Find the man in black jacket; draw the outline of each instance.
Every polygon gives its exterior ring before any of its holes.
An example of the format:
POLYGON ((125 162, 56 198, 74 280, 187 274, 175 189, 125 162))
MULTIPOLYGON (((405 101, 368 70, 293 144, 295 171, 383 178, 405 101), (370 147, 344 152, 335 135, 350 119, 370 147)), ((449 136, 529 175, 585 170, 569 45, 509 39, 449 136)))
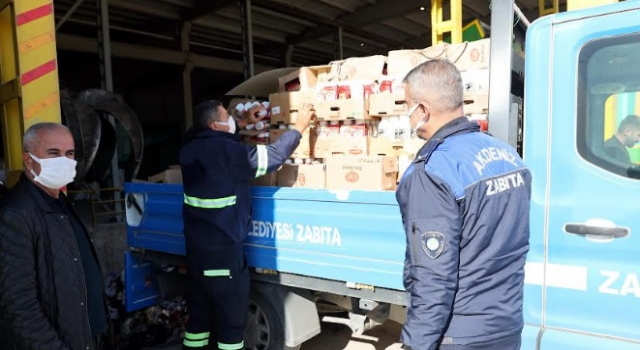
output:
POLYGON ((108 328, 103 292, 102 276, 96 254, 86 229, 61 190, 75 178, 74 141, 67 127, 54 123, 41 123, 31 126, 25 133, 23 143, 24 150, 23 159, 25 170, 17 184, 0 203, 0 345, 1 349, 84 350, 100 348, 100 340, 108 328))

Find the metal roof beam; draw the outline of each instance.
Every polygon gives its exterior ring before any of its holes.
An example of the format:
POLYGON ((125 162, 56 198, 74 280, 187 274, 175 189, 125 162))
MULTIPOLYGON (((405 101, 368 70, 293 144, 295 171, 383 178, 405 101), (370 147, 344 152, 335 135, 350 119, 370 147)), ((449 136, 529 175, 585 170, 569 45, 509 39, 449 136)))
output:
MULTIPOLYGON (((393 0, 381 0, 375 4, 362 7, 354 12, 329 21, 318 27, 313 28, 309 28, 299 34, 288 37, 287 42, 294 45, 302 42, 331 34, 336 27, 342 27, 355 34, 359 35, 354 30, 365 32, 361 27, 373 23, 382 21, 386 19, 403 16, 409 13, 419 11, 420 6, 425 6, 425 0, 405 0, 401 1, 393 0)), ((393 40, 395 43, 387 43, 394 46, 399 46, 400 42, 393 40)))
POLYGON ((182 15, 182 19, 185 21, 194 21, 202 17, 225 7, 235 2, 235 0, 197 0, 194 5, 194 7, 190 9, 185 11, 182 15))
MULTIPOLYGON (((115 57, 179 65, 184 65, 189 61, 196 67, 214 70, 243 73, 243 64, 241 60, 236 60, 226 59, 185 52, 178 50, 163 49, 152 47, 114 42, 111 42, 112 57, 115 57)), ((57 35, 57 46, 59 49, 78 52, 93 53, 98 53, 98 47, 95 39, 91 38, 59 33, 57 35)), ((256 64, 255 69, 256 73, 276 68, 271 66, 256 64)))
MULTIPOLYGON (((252 0, 253 6, 269 10, 276 11, 283 14, 303 19, 310 22, 319 24, 320 26, 308 29, 301 34, 287 37, 287 44, 297 44, 309 40, 316 39, 333 34, 335 29, 341 27, 345 31, 364 39, 368 39, 385 45, 394 46, 398 46, 402 43, 397 40, 389 38, 373 33, 367 31, 351 24, 320 17, 316 14, 306 13, 294 7, 280 3, 276 3, 266 0, 252 0), (316 33, 306 33, 312 31, 316 33), (289 41, 294 38, 293 42, 289 41), (317 35, 320 30, 322 31, 317 35), (301 37, 298 39, 295 37, 301 37)), ((405 2, 419 2, 423 0, 404 0, 396 7, 407 7, 405 2)), ((383 0, 383 2, 390 3, 395 0, 383 0)), ((420 9, 414 6, 413 9, 420 9)))

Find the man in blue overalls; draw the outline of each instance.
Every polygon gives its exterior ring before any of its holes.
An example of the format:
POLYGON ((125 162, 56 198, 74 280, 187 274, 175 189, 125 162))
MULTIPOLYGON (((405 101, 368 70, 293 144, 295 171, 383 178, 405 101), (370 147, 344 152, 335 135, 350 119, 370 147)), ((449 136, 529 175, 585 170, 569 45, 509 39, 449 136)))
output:
POLYGON ((298 145, 304 131, 308 128, 315 113, 311 105, 305 105, 297 117, 295 128, 281 136, 276 142, 268 146, 255 146, 242 144, 237 133, 238 129, 260 120, 258 113, 264 108, 256 107, 245 113, 245 117, 237 122, 227 112, 219 101, 209 101, 197 105, 194 110, 194 125, 188 133, 180 154, 180 159, 184 188, 183 216, 190 290, 187 300, 189 318, 183 344, 185 349, 208 348, 210 344, 221 350, 244 349, 243 342, 250 286, 249 273, 242 245, 249 231, 251 215, 250 180, 276 170, 287 160, 298 145))
POLYGON ((500 140, 480 131, 478 124, 467 119, 463 112, 463 86, 460 74, 453 64, 444 60, 433 60, 416 67, 405 77, 406 99, 413 128, 419 137, 428 140, 401 180, 397 194, 407 238, 404 280, 410 299, 402 340, 407 350, 515 350, 520 348, 523 319, 522 305, 525 261, 529 246, 529 216, 531 175, 514 149, 500 140))

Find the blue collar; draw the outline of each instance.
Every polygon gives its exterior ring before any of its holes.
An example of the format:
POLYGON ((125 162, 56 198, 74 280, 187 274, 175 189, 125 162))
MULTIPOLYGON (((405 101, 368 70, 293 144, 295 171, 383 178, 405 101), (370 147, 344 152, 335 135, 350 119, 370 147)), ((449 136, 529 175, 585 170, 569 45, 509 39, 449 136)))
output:
POLYGON ((480 131, 480 127, 478 123, 470 121, 467 117, 463 116, 455 119, 449 122, 440 128, 426 143, 419 151, 414 163, 427 161, 433 152, 447 138, 459 134, 463 134, 480 131))

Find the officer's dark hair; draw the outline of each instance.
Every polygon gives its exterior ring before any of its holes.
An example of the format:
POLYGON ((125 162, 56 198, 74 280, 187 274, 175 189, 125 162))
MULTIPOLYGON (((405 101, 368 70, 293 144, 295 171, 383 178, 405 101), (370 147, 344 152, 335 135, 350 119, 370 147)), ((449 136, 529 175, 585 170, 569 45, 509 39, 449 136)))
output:
POLYGON ((210 123, 216 121, 220 121, 219 107, 223 105, 220 101, 216 100, 209 100, 200 103, 195 106, 193 112, 193 120, 194 124, 192 126, 187 132, 184 139, 185 143, 189 141, 200 131, 209 129, 210 123))
POLYGON ((220 121, 220 114, 218 111, 218 107, 222 106, 221 102, 217 100, 211 100, 202 102, 195 106, 193 113, 194 117, 194 126, 197 125, 202 126, 208 128, 211 122, 220 121))
POLYGON ((618 129, 618 133, 622 133, 627 130, 639 130, 640 128, 640 117, 636 115, 629 115, 623 119, 620 124, 618 129))

